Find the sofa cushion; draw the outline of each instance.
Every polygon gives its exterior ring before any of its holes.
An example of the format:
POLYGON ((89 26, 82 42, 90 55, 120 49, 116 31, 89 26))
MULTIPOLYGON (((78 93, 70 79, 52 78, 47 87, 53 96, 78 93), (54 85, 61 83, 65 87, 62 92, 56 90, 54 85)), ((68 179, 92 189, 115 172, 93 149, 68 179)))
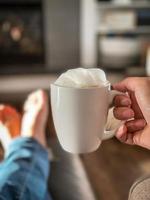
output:
POLYGON ((66 152, 60 147, 59 143, 55 140, 51 140, 50 145, 52 149, 54 156, 53 161, 51 161, 51 171, 49 179, 49 190, 54 200, 95 200, 94 194, 91 187, 86 174, 84 167, 80 158, 78 155, 74 155, 66 152))

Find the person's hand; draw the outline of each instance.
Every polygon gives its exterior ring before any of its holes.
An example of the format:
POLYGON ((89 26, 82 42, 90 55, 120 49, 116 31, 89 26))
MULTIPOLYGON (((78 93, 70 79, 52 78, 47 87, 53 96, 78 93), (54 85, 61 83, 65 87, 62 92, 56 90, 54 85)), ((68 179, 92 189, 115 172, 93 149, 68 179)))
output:
POLYGON ((118 130, 116 134, 116 137, 122 142, 133 145, 137 145, 150 149, 150 78, 146 77, 142 77, 144 78, 128 78, 119 83, 113 85, 113 89, 123 92, 127 92, 128 96, 118 95, 114 98, 114 104, 115 106, 114 111, 114 115, 117 119, 122 120, 126 121, 125 122, 118 130))

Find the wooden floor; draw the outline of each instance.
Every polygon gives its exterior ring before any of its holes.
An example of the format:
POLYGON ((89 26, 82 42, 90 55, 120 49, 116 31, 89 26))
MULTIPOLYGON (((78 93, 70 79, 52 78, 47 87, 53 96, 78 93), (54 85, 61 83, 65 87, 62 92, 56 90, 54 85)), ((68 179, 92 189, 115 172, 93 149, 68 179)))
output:
POLYGON ((90 154, 82 155, 81 157, 83 162, 93 189, 95 193, 97 200, 128 200, 128 193, 131 186, 136 179, 145 174, 150 173, 150 151, 144 149, 139 147, 126 145, 121 143, 116 139, 112 139, 107 141, 104 141, 100 148, 95 152, 90 154))

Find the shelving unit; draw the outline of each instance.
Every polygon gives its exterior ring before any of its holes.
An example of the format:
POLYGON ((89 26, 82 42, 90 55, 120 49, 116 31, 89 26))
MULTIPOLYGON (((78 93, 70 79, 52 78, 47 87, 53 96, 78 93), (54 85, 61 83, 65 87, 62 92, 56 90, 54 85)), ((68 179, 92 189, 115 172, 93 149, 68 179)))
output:
POLYGON ((100 9, 137 9, 146 8, 150 8, 150 2, 146 1, 136 1, 135 3, 125 4, 121 4, 111 3, 113 2, 108 3, 98 2, 97 5, 98 5, 97 8, 100 9))
MULTIPOLYGON (((104 37, 112 37, 112 39, 116 37, 124 37, 128 39, 130 37, 136 40, 141 40, 141 43, 145 42, 140 51, 141 51, 140 56, 144 56, 145 49, 149 42, 150 36, 150 26, 145 24, 142 25, 141 21, 136 22, 137 16, 142 10, 142 13, 145 9, 147 13, 150 9, 150 0, 132 0, 133 3, 127 4, 118 4, 113 1, 108 2, 104 2, 96 0, 82 0, 81 15, 83 18, 81 25, 81 61, 81 65, 89 67, 94 66, 104 66, 99 64, 101 53, 100 44, 99 40, 100 40, 104 37), (124 26, 117 27, 117 23, 113 24, 111 22, 107 24, 105 20, 104 15, 110 12, 110 14, 117 11, 122 12, 128 12, 133 11, 133 18, 131 20, 135 20, 129 24, 125 24, 124 26), (135 19, 134 18, 135 15, 135 19)), ((138 67, 143 64, 143 57, 141 57, 141 63, 134 64, 138 67)), ((120 23, 122 18, 118 18, 119 22, 120 23)), ((109 19, 111 20, 111 14, 109 19)), ((114 19, 118 19, 115 16, 114 19)), ((113 58, 117 60, 117 57, 113 58)), ((128 19, 130 21, 130 16, 128 19)), ((108 48, 109 50, 109 45, 108 48)), ((131 67, 132 69, 132 64, 131 67)))
POLYGON ((118 35, 123 34, 134 34, 138 35, 140 34, 145 35, 149 35, 150 33, 150 26, 139 26, 141 27, 137 27, 132 29, 125 29, 123 30, 117 29, 99 28, 97 30, 97 34, 99 35, 114 34, 118 35))
MULTIPOLYGON (((140 41, 143 37, 144 40, 149 38, 150 34, 150 26, 146 25, 138 25, 137 21, 137 14, 140 10, 148 12, 149 9, 150 11, 150 1, 146 1, 142 0, 143 1, 135 1, 134 3, 126 4, 117 4, 113 2, 104 3, 104 2, 97 1, 96 5, 97 17, 99 18, 96 29, 97 47, 97 65, 101 65, 101 50, 99 44, 99 40, 104 37, 112 37, 116 38, 119 37, 123 38, 130 37, 132 38, 137 37, 140 41), (122 27, 113 26, 113 22, 109 27, 109 24, 105 24, 105 18, 103 18, 103 16, 105 17, 105 14, 110 12, 110 14, 114 12, 114 13, 119 11, 121 13, 130 11, 134 13, 135 17, 135 21, 133 21, 133 26, 130 24, 129 28, 121 26, 122 27)), ((134 73, 137 72, 137 75, 141 73, 142 68, 138 66, 136 67, 135 68, 133 64, 133 67, 126 68, 127 70, 130 69, 130 71, 134 71, 134 73), (134 70, 131 69, 133 68, 134 70)), ((141 65, 141 64, 142 63, 138 64, 141 65)))

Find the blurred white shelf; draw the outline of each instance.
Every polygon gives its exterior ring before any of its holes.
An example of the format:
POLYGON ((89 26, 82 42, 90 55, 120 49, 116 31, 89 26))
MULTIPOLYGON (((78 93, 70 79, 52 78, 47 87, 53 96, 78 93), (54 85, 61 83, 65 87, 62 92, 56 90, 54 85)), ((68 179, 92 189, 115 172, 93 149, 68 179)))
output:
POLYGON ((146 72, 145 67, 140 66, 142 67, 138 66, 134 66, 126 68, 126 72, 128 75, 129 76, 145 76, 146 74, 146 72))
POLYGON ((146 8, 150 8, 150 2, 142 0, 140 1, 135 1, 135 3, 128 4, 124 4, 108 3, 98 2, 98 9, 133 9, 146 8))
POLYGON ((127 33, 142 34, 150 34, 150 26, 141 26, 131 29, 121 29, 123 30, 119 29, 103 28, 98 28, 97 31, 98 34, 102 35, 111 33, 112 34, 122 34, 127 33))
POLYGON ((54 82, 56 80, 57 76, 49 74, 50 75, 18 75, 0 76, 0 94, 10 94, 15 93, 13 94, 22 93, 30 92, 37 89, 48 89, 50 88, 50 84, 54 82))

